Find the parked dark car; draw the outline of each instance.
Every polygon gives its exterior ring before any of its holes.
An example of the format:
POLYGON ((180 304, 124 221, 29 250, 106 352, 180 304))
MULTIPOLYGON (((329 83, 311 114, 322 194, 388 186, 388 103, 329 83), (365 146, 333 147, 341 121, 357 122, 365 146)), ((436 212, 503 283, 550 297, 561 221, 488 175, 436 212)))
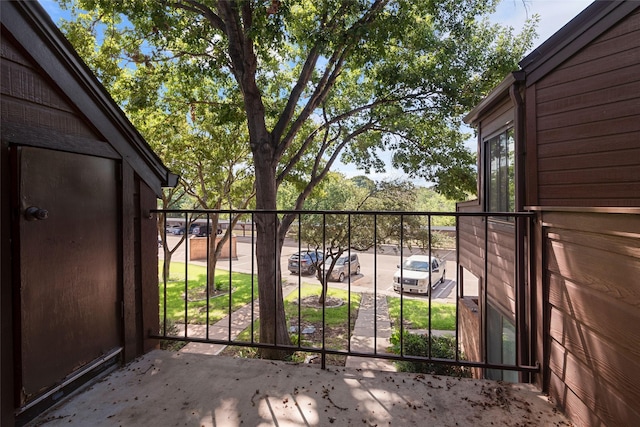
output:
MULTIPOLYGON (((183 226, 172 226, 166 230, 168 231, 166 232, 176 235, 183 235, 185 232, 185 227, 183 226)), ((194 234, 195 230, 198 228, 197 224, 191 224, 189 230, 189 234, 194 234)))
POLYGON ((192 234, 193 234, 198 237, 204 237, 208 236, 211 232, 211 226, 203 225, 199 225, 195 227, 194 228, 192 234))
POLYGON ((291 273, 309 274, 310 275, 315 274, 318 265, 321 264, 324 258, 324 254, 319 251, 302 251, 291 255, 288 261, 288 268, 291 273))
MULTIPOLYGON (((193 229, 192 234, 196 235, 198 237, 205 237, 211 234, 212 228, 210 225, 199 225, 193 229)), ((217 228, 217 233, 219 236, 223 232, 221 228, 217 228)))

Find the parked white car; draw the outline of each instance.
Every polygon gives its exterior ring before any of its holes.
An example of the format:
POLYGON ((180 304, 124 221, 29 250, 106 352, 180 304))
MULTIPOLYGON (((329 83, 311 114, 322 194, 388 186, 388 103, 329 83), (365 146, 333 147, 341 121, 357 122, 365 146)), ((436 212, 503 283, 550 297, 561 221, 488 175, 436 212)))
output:
POLYGON ((393 282, 394 291, 423 294, 428 294, 430 291, 430 275, 431 277, 431 288, 434 288, 445 281, 445 263, 438 258, 421 255, 413 255, 404 261, 402 266, 398 265, 398 269, 394 275, 393 282))

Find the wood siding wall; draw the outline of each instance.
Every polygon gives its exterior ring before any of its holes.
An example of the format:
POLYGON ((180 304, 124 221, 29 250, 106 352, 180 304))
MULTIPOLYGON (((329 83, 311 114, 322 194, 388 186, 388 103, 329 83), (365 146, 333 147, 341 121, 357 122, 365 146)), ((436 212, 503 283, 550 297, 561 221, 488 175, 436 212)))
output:
POLYGON ((487 226, 488 234, 487 249, 488 255, 485 273, 485 219, 478 217, 461 217, 459 231, 460 259, 459 264, 481 279, 482 285, 487 284, 487 292, 490 302, 507 316, 514 320, 515 306, 515 294, 514 290, 515 272, 515 238, 513 225, 490 220, 487 226))
MULTIPOLYGON (((513 319, 515 310, 514 293, 515 245, 514 227, 512 225, 490 220, 488 226, 489 235, 488 248, 487 272, 485 274, 485 220, 479 217, 461 217, 459 230, 460 240, 460 265, 470 271, 484 283, 488 283, 488 293, 490 300, 494 306, 513 319)), ((479 198, 477 202, 469 202, 458 204, 458 209, 462 212, 484 212, 484 176, 485 166, 483 161, 485 147, 483 141, 497 133, 513 125, 515 110, 507 92, 490 109, 486 111, 476 124, 479 130, 479 151, 478 155, 479 187, 479 198)))
POLYGON ((66 134, 89 138, 95 137, 94 133, 83 121, 79 119, 76 111, 63 96, 53 89, 55 85, 45 79, 33 65, 28 57, 14 44, 11 36, 3 31, 0 41, 1 68, 0 73, 0 94, 2 98, 0 118, 3 124, 10 123, 20 126, 34 126, 66 134))
MULTIPOLYGON (((640 38, 640 8, 565 60, 552 57, 544 77, 529 80, 525 95, 526 197, 524 204, 540 212, 540 220, 532 231, 531 252, 535 254, 535 281, 531 284, 535 314, 533 349, 542 365, 542 375, 536 378, 577 425, 592 426, 640 425, 640 229, 640 216, 636 209, 586 210, 580 212, 575 207, 609 207, 624 208, 640 206, 640 38)), ((460 265, 481 278, 486 276, 490 297, 503 300, 502 310, 510 312, 513 307, 513 255, 514 237, 504 228, 488 228, 488 268, 485 273, 484 224, 480 219, 462 218, 460 224, 460 265)), ((505 125, 513 114, 507 98, 482 113, 477 122, 480 142, 505 125)), ((467 212, 484 207, 483 193, 477 206, 459 205, 461 211, 467 212)), ((484 179, 483 147, 480 143, 479 179, 484 179)))
MULTIPOLYGON (((461 348, 464 354, 465 359, 471 361, 483 361, 483 350, 481 336, 481 321, 479 307, 477 298, 469 297, 462 297, 459 301, 460 337, 461 348)), ((472 368, 471 371, 474 378, 482 378, 482 368, 472 368)))
POLYGON ((549 324, 548 359, 544 365, 548 369, 550 394, 576 423, 587 426, 623 426, 640 425, 640 322, 640 214, 613 214, 545 212, 543 216, 542 236, 544 240, 542 274, 548 293, 547 315, 549 324))
POLYGON ((499 101, 490 111, 479 120, 478 124, 481 132, 480 135, 482 140, 488 138, 498 131, 505 128, 508 124, 513 123, 514 117, 514 113, 513 106, 507 93, 506 96, 499 101))
POLYGON ((536 141, 538 174, 537 199, 527 203, 543 206, 640 206, 640 113, 640 11, 631 15, 583 49, 526 91, 528 110, 535 98, 535 111, 529 111, 528 118, 535 117, 536 126, 529 126, 528 139, 536 141))

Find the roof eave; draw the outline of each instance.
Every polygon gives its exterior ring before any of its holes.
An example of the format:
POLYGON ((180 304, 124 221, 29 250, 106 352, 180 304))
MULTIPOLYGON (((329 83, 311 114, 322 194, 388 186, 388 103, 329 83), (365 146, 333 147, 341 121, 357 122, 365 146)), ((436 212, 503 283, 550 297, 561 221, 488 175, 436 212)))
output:
POLYGON ((107 118, 110 124, 109 128, 98 129, 109 143, 120 153, 123 159, 127 159, 139 175, 155 192, 159 197, 162 187, 175 186, 177 180, 129 120, 121 109, 87 66, 38 2, 1 2, 3 19, 3 24, 32 55, 46 73, 52 74, 53 69, 61 67, 69 72, 73 78, 57 83, 60 88, 75 103, 90 120, 92 115, 101 114, 107 118), (54 54, 58 62, 45 61, 47 48, 54 54), (38 37, 38 41, 27 35, 24 28, 32 28, 38 37), (99 106, 99 113, 90 108, 82 108, 91 104, 99 106), (84 90, 78 91, 78 85, 84 90), (138 157, 142 162, 133 158, 138 157))
POLYGON ((500 101, 506 94, 508 97, 509 90, 513 83, 521 79, 522 77, 519 71, 510 73, 486 96, 462 119, 465 123, 473 126, 482 114, 500 101))
POLYGON ((526 74, 526 85, 530 86, 545 76, 563 62, 639 7, 640 2, 634 1, 595 1, 528 55, 520 61, 519 65, 526 74))

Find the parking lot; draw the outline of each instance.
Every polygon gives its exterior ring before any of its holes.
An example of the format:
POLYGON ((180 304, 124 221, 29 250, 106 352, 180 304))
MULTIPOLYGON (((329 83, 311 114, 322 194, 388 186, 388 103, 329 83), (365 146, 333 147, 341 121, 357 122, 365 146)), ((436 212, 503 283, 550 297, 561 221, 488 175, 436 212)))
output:
MULTIPOLYGON (((400 251, 388 245, 375 251, 363 252, 357 252, 361 266, 361 274, 351 276, 350 282, 345 279, 344 283, 330 282, 330 286, 338 288, 346 288, 350 286, 352 291, 361 292, 374 292, 392 295, 399 295, 393 289, 392 282, 393 276, 402 260, 415 253, 421 253, 417 250, 403 249, 401 258, 400 251)), ((432 255, 438 257, 444 261, 446 268, 446 275, 444 283, 439 284, 433 291, 433 300, 455 303, 456 297, 456 273, 455 250, 434 250, 432 255)), ((231 267, 234 271, 250 273, 256 265, 250 238, 239 236, 237 240, 237 250, 238 258, 229 263, 226 259, 218 262, 217 269, 227 270, 231 267)), ((291 254, 307 248, 303 246, 299 247, 294 241, 286 241, 282 249, 281 266, 283 273, 283 279, 292 284, 299 280, 306 283, 314 283, 318 281, 314 276, 293 274, 288 271, 288 259, 291 254)), ((173 255, 172 260, 179 262, 185 262, 184 241, 173 255)), ((171 249, 180 241, 180 236, 168 235, 168 242, 171 249)), ((404 294, 410 298, 428 299, 428 295, 404 294)), ((474 289, 469 288, 469 283, 465 283, 465 293, 469 295, 473 294, 474 289)), ((203 264, 203 261, 193 261, 194 263, 203 264)), ((158 256, 162 257, 161 249, 158 256)))

